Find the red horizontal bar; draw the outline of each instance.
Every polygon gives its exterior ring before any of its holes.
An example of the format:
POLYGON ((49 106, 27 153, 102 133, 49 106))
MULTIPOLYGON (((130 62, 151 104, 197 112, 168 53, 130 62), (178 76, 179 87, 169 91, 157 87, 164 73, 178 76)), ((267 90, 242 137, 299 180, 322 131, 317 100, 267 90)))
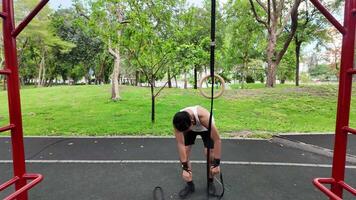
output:
POLYGON ((320 190, 330 198, 333 200, 341 200, 343 199, 339 197, 323 185, 324 184, 335 184, 335 180, 332 178, 317 178, 313 180, 313 184, 320 190))
POLYGON ((346 32, 345 28, 341 25, 337 19, 322 5, 319 0, 310 0, 319 11, 328 19, 330 23, 331 23, 336 27, 334 28, 338 29, 340 33, 345 34, 346 32))
POLYGON ((10 125, 3 127, 0 128, 0 132, 4 132, 10 130, 16 126, 12 124, 11 124, 10 125))
POLYGON ((18 35, 31 21, 41 10, 48 2, 50 0, 42 0, 30 13, 16 28, 12 33, 13 38, 14 37, 18 36, 18 35))
POLYGON ((7 17, 7 14, 3 12, 0 12, 0 17, 5 18, 7 17))
POLYGON ((344 130, 350 133, 355 134, 356 134, 356 130, 346 126, 342 128, 344 130))
POLYGON ((351 69, 347 70, 347 73, 352 74, 356 74, 356 69, 351 69))
POLYGON ((1 185, 0 186, 0 191, 2 191, 10 186, 20 179, 20 178, 16 176, 16 177, 13 178, 6 182, 1 185))
POLYGON ((17 196, 18 196, 24 192, 28 191, 30 189, 43 180, 43 176, 40 174, 26 174, 22 177, 28 180, 29 178, 29 180, 33 179, 33 181, 32 181, 12 194, 3 199, 4 200, 13 200, 17 198, 17 196))
POLYGON ((1 71, 0 69, 0 74, 4 74, 7 75, 11 73, 11 70, 7 69, 2 69, 1 71))
POLYGON ((351 193, 351 194, 356 195, 356 189, 355 189, 347 184, 343 181, 338 182, 339 185, 343 187, 343 188, 351 193))

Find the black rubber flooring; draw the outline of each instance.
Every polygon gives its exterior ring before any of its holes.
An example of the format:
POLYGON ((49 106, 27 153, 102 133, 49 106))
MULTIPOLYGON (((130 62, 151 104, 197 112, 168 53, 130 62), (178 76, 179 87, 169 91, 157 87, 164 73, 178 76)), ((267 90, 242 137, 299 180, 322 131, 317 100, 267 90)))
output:
MULTIPOLYGON (((178 160, 174 138, 157 139, 148 138, 25 138, 27 169, 28 173, 40 173, 44 175, 44 180, 32 189, 29 194, 30 200, 123 200, 153 200, 153 187, 160 186, 164 189, 165 199, 179 199, 177 193, 184 185, 180 175, 181 171, 179 164, 173 162, 178 160), (123 160, 136 162, 134 163, 126 163, 114 162, 123 160), (158 163, 147 163, 147 161, 158 161, 158 163), (171 161, 168 163, 160 163, 164 161, 171 161)), ((286 147, 273 143, 268 140, 223 140, 223 161, 229 161, 234 163, 221 165, 225 184, 225 195, 223 199, 232 200, 255 200, 259 199, 282 200, 288 199, 299 200, 317 200, 328 199, 312 185, 312 179, 318 177, 330 177, 332 168, 315 166, 312 164, 331 164, 331 159, 326 157, 286 147), (311 164, 314 166, 303 166, 303 164, 311 164), (288 167, 288 163, 293 165, 288 167)), ((0 138, 0 182, 3 183, 12 177, 12 165, 6 161, 11 159, 11 150, 9 138, 0 138)), ((205 164, 193 163, 193 169, 196 192, 189 199, 199 200, 206 199, 206 179, 205 164)), ((204 161, 201 141, 199 139, 193 149, 192 160, 204 161)), ((346 169, 346 182, 352 186, 356 186, 356 169, 346 169)), ((12 191, 8 190, 0 193, 0 198, 3 198, 12 191)), ((351 195, 345 193, 345 199, 355 199, 351 195)))

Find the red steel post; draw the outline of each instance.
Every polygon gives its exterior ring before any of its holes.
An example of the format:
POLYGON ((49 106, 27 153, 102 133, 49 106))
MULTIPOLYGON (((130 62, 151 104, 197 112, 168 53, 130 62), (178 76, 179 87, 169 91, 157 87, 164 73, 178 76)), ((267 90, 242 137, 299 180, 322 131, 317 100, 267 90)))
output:
POLYGON ((348 132, 343 128, 349 126, 350 105, 352 88, 352 73, 349 73, 349 70, 352 70, 354 63, 355 41, 356 7, 356 0, 346 0, 345 3, 344 26, 346 31, 343 37, 341 57, 340 80, 339 84, 338 105, 337 109, 336 130, 334 148, 334 156, 333 161, 332 176, 335 180, 335 184, 332 184, 331 191, 339 197, 342 198, 343 190, 342 186, 338 184, 340 181, 344 181, 345 172, 347 140, 348 132))
MULTIPOLYGON (((6 13, 6 16, 3 21, 3 33, 4 45, 5 65, 5 69, 11 70, 11 74, 7 75, 8 101, 10 123, 16 126, 11 130, 12 152, 13 160, 14 176, 21 178, 15 184, 15 189, 18 190, 26 185, 26 180, 22 177, 26 173, 25 162, 25 157, 23 139, 21 108, 19 86, 18 62, 17 59, 16 38, 12 36, 12 31, 15 29, 13 0, 3 0, 2 6, 3 8, 3 13, 6 13)), ((27 192, 22 194, 16 199, 21 200, 27 200, 28 198, 27 192)))

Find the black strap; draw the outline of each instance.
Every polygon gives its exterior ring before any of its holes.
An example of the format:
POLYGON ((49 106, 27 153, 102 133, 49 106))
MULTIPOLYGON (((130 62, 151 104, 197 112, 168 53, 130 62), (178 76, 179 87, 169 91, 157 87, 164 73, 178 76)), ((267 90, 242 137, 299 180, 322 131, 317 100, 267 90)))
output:
POLYGON ((210 194, 209 195, 210 184, 209 186, 210 168, 210 144, 212 144, 211 138, 212 118, 213 113, 214 93, 214 80, 215 56, 215 22, 216 6, 216 2, 215 0, 211 0, 211 35, 210 56, 210 75, 212 80, 211 95, 211 100, 210 113, 209 120, 208 133, 208 137, 207 154, 206 168, 207 178, 207 196, 209 200, 210 194))
POLYGON ((222 187, 222 193, 220 195, 214 194, 212 195, 211 193, 210 196, 220 199, 218 200, 221 200, 223 198, 225 190, 224 184, 223 177, 222 173, 220 173, 220 180, 222 187))
MULTIPOLYGON (((216 22, 216 0, 211 0, 211 35, 210 56, 210 75, 212 80, 211 83, 212 84, 211 89, 211 100, 210 115, 209 119, 208 136, 208 144, 212 144, 211 137, 212 121, 213 111, 214 99, 214 95, 215 75, 214 77, 215 71, 214 73, 215 67, 215 42, 216 22)), ((210 145, 208 145, 207 150, 207 167, 206 165, 207 171, 207 194, 209 200, 209 190, 210 184, 209 186, 210 168, 210 149, 210 145)), ((220 179, 222 186, 223 190, 221 194, 222 195, 216 195, 220 200, 223 196, 225 191, 222 173, 220 173, 220 179)))

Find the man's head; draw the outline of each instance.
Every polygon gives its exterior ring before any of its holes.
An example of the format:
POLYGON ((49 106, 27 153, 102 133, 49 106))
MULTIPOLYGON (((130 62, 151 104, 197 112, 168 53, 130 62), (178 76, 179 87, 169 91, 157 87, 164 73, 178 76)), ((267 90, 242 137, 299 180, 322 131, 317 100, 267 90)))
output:
POLYGON ((192 124, 192 120, 190 115, 189 113, 185 111, 181 111, 181 112, 176 113, 173 119, 173 124, 176 129, 181 132, 184 132, 189 130, 192 124))

